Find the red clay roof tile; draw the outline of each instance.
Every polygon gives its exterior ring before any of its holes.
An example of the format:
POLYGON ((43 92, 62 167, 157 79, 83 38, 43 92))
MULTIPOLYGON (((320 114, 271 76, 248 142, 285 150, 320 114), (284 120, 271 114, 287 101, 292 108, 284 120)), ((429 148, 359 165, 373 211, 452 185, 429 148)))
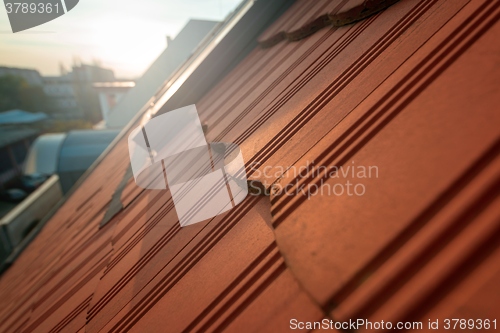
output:
MULTIPOLYGON (((323 181, 318 173, 300 176, 282 172, 283 168, 318 167, 377 166, 378 177, 360 179, 367 190, 364 196, 292 195, 251 196, 229 212, 205 222, 180 229, 169 191, 143 190, 127 179, 119 199, 123 208, 103 227, 98 228, 128 167, 126 133, 66 201, 9 270, 0 277, 0 331, 135 332, 285 332, 290 330, 290 319, 316 323, 324 318, 343 321, 363 317, 372 320, 422 320, 451 317, 498 317, 498 300, 495 280, 498 276, 498 154, 500 149, 498 103, 498 3, 480 1, 404 0, 354 25, 326 28, 296 42, 284 42, 267 49, 256 47, 196 104, 210 142, 234 142, 242 147, 249 177, 270 185, 290 186, 291 191, 323 181)), ((259 38, 268 41, 280 31, 295 31, 320 15, 335 11, 349 20, 362 17, 361 3, 373 9, 385 2, 307 1, 298 1, 259 38)), ((329 177, 322 182, 331 187, 339 181, 361 181, 348 173, 341 179, 329 177)))
POLYGON ((339 27, 359 21, 368 17, 390 6, 400 0, 322 0, 311 2, 305 0, 295 2, 295 6, 269 29, 259 37, 259 42, 262 47, 270 47, 284 40, 295 41, 302 39, 313 34, 323 28, 331 26, 339 27))

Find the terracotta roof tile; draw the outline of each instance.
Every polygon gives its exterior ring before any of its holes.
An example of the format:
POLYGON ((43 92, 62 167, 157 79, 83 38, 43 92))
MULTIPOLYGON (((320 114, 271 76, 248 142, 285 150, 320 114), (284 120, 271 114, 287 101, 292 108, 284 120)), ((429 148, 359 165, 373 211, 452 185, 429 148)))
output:
POLYGON ((338 27, 362 20, 388 7, 399 0, 325 0, 313 1, 303 0, 296 2, 295 7, 290 10, 288 14, 283 15, 273 26, 260 36, 259 41, 262 47, 270 47, 284 40, 295 41, 302 39, 328 26, 334 26, 338 27))
MULTIPOLYGON (((230 211, 211 220, 181 229, 169 191, 143 190, 125 176, 129 163, 126 133, 64 203, 10 269, 0 276, 0 332, 124 332, 288 332, 290 319, 316 323, 324 318, 341 321, 360 318, 389 321, 455 317, 498 318, 498 216, 499 120, 498 67, 499 2, 471 1, 403 0, 355 24, 338 27, 329 26, 295 42, 284 41, 269 48, 256 47, 201 98, 196 101, 201 120, 207 127, 207 141, 237 143, 242 149, 249 178, 256 179, 272 190, 272 185, 288 186, 290 192, 316 183, 332 187, 340 181, 363 184, 367 192, 363 196, 293 195, 250 196, 230 211), (309 165, 314 171, 322 167, 377 166, 378 177, 360 179, 347 173, 341 179, 314 173, 299 175, 284 173, 282 167, 298 169, 309 165), (111 204, 113 193, 121 206, 103 227, 99 226, 111 204), (122 182, 122 192, 115 192, 122 182)), ((360 19, 362 2, 299 0, 259 37, 267 41, 281 31, 295 31, 319 16, 333 12, 360 19)), ((367 7, 388 2, 366 2, 367 7)))
MULTIPOLYGON (((335 297, 346 283, 357 285, 369 271, 357 271, 363 267, 369 267, 362 257, 371 258, 392 240, 406 229, 412 230, 414 225, 427 223, 430 216, 418 214, 434 208, 435 198, 448 189, 456 190, 454 183, 485 154, 488 159, 495 151, 494 141, 498 138, 496 129, 483 123, 485 118, 478 117, 476 124, 470 117, 470 109, 487 111, 492 98, 479 100, 473 99, 478 95, 462 93, 460 98, 454 97, 457 92, 472 83, 471 79, 462 82, 463 86, 452 82, 458 73, 462 73, 478 60, 471 50, 451 67, 447 57, 439 58, 439 54, 458 55, 465 50, 448 38, 450 30, 469 32, 462 23, 465 17, 476 17, 475 7, 480 7, 481 2, 475 2, 462 11, 412 58, 366 99, 346 118, 318 143, 301 163, 315 159, 318 165, 346 165, 354 161, 359 165, 377 165, 381 173, 385 170, 392 177, 384 182, 380 179, 365 180, 366 188, 377 188, 380 195, 357 197, 338 197, 334 202, 327 196, 317 196, 309 200, 301 196, 273 198, 273 208, 278 242, 290 261, 294 260, 290 253, 297 253, 297 275, 304 284, 310 286, 310 291, 320 303, 339 302, 335 297), (315 257, 322 264, 320 271, 311 274, 311 269, 319 268, 318 263, 303 260, 319 248, 324 248, 315 257), (422 97, 416 95, 436 77, 440 77, 422 97), (315 225, 308 238, 305 223, 315 225), (318 223, 325 220, 332 215, 333 223, 318 223), (440 44, 441 39, 453 48, 449 49, 440 44), (337 252, 344 253, 341 257, 330 256, 337 252), (332 241, 331 234, 342 241, 332 241), (300 221, 286 226, 287 221, 300 221), (421 131, 410 130, 415 128, 426 128, 421 131), (303 252, 310 246, 310 253, 303 252), (324 266, 332 268, 325 271, 324 266)), ((300 185, 316 183, 321 180, 317 177, 300 180, 300 185)), ((466 44, 466 38, 458 33, 454 37, 466 44)), ((477 26, 478 31, 490 21, 485 20, 477 26)), ((474 33, 469 33, 468 38, 475 38, 474 33)), ((493 69, 485 66, 485 72, 493 69)), ((284 178, 282 185, 288 185, 284 178)), ((390 255, 394 250, 383 254, 390 255)))

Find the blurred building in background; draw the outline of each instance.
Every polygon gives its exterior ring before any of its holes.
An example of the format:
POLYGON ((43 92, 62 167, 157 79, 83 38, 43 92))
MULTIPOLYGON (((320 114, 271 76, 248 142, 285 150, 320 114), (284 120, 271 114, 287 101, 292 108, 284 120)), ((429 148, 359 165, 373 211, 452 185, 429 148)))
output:
MULTIPOLYGON (((113 71, 102 67, 98 65, 80 64, 75 64, 69 72, 62 68, 60 76, 42 76, 38 71, 31 69, 0 67, 0 80, 8 76, 11 80, 16 79, 21 80, 21 86, 27 86, 44 95, 44 102, 30 103, 30 112, 45 112, 53 117, 57 119, 81 119, 96 123, 102 119, 102 114, 98 94, 93 85, 98 82, 114 83, 124 81, 116 79, 113 71)), ((22 94, 17 98, 24 102, 31 97, 29 93, 22 94)), ((11 96, 15 91, 13 86, 12 88, 11 96)), ((5 91, 5 87, 1 88, 5 91)))
POLYGON ((69 77, 65 75, 63 76, 59 76, 43 77, 43 88, 45 93, 50 99, 50 107, 52 111, 52 116, 63 119, 81 119, 85 117, 84 111, 78 102, 73 83, 69 77))

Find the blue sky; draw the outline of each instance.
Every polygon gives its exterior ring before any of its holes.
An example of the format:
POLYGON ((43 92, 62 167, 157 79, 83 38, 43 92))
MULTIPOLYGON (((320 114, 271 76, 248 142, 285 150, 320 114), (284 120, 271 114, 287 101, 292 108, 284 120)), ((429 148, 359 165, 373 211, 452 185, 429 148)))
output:
POLYGON ((105 67, 113 68, 119 77, 134 77, 140 75, 148 66, 165 48, 167 35, 174 37, 191 18, 222 21, 242 0, 86 0, 80 0, 79 4, 65 15, 45 24, 20 33, 12 34, 4 5, 0 7, 0 65, 38 69, 43 75, 59 75, 59 63, 63 63, 68 68, 77 58, 84 62, 91 62, 96 59, 105 67))

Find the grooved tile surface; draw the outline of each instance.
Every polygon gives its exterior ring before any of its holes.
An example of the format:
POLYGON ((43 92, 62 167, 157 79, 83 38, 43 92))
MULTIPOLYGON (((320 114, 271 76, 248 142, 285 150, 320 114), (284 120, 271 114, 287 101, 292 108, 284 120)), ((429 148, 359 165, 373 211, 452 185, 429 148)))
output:
MULTIPOLYGON (((262 183, 271 196, 250 195, 235 208, 212 219, 181 229, 169 190, 141 190, 126 174, 129 163, 127 133, 123 136, 45 225, 40 233, 0 278, 0 332, 290 332, 290 319, 304 324, 332 320, 339 323, 364 318, 372 321, 411 322, 450 318, 499 319, 500 171, 499 93, 500 79, 500 2, 480 0, 404 0, 396 1, 298 0, 259 37, 259 44, 195 103, 209 142, 231 142, 241 146, 248 178, 262 183), (307 30, 308 25, 322 15, 333 13, 351 21, 307 30), (123 207, 103 227, 99 227, 121 182, 125 186, 117 198, 123 207), (300 38, 278 36, 302 30, 300 38)), ((322 332, 318 326, 303 331, 322 332)))

